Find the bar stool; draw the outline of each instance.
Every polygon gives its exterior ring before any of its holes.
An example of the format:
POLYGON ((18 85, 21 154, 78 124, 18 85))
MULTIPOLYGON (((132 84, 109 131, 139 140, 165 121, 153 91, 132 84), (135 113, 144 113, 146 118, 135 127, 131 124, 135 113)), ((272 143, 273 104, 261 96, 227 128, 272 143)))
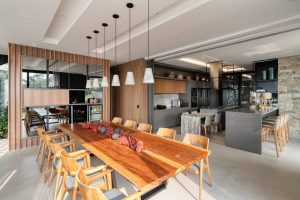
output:
POLYGON ((263 141, 266 141, 266 135, 268 136, 270 131, 272 131, 274 135, 274 140, 276 151, 277 159, 279 156, 278 149, 280 148, 282 151, 282 146, 281 141, 282 141, 281 137, 280 128, 282 116, 277 116, 277 117, 274 123, 272 122, 263 122, 262 127, 262 135, 263 141))

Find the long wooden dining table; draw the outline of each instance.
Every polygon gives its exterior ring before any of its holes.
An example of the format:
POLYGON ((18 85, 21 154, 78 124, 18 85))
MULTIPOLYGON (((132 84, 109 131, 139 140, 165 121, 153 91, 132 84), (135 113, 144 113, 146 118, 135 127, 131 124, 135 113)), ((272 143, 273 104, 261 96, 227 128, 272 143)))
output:
MULTIPOLYGON (((200 165, 199 186, 199 199, 201 199, 202 189, 202 173, 203 159, 208 156, 209 152, 201 148, 184 144, 184 143, 172 140, 148 133, 118 125, 103 121, 102 124, 108 127, 120 128, 123 130, 128 131, 131 136, 142 141, 144 145, 143 151, 138 152, 126 146, 119 145, 118 141, 110 139, 99 133, 96 133, 88 129, 83 128, 82 124, 62 124, 58 126, 58 129, 64 132, 77 141, 85 148, 133 184, 143 194, 141 198, 145 199, 166 187, 166 183, 169 178, 181 172, 191 165, 196 163, 200 165)), ((116 180, 112 181, 116 184, 116 180)))

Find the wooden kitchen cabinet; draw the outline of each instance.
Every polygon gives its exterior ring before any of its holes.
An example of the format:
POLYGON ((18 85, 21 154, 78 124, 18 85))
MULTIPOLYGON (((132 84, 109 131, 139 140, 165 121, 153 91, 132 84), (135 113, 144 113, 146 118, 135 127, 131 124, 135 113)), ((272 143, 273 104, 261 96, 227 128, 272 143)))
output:
POLYGON ((154 89, 154 93, 163 94, 181 93, 186 93, 186 81, 182 80, 169 79, 165 78, 155 78, 154 89))

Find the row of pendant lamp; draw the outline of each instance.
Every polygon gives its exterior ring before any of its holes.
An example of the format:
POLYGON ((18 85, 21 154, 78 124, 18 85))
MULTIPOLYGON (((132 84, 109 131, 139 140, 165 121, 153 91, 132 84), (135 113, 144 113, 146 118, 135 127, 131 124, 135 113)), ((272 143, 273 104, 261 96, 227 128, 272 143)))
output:
MULTIPOLYGON (((154 83, 154 79, 153 75, 152 70, 151 68, 146 68, 145 71, 144 76, 143 83, 147 84, 151 84, 154 83)), ((100 82, 99 84, 99 79, 96 78, 92 80, 87 80, 86 87, 87 88, 91 89, 92 88, 99 88, 100 82)), ((125 81, 125 85, 135 85, 135 82, 133 72, 127 72, 126 80, 125 81)), ((120 82, 119 75, 115 74, 114 73, 111 86, 120 86, 120 82)), ((101 87, 109 87, 108 79, 105 75, 102 79, 101 83, 101 87)))
MULTIPOLYGON (((143 83, 148 84, 153 84, 154 80, 152 68, 148 67, 145 70, 144 74, 143 83)), ((127 3, 126 5, 129 10, 129 63, 131 60, 131 13, 130 9, 134 7, 132 3, 127 3)), ((129 71, 126 76, 125 85, 135 85, 134 75, 133 72, 129 71)), ((96 79, 92 80, 87 80, 86 84, 86 88, 99 88, 99 79, 96 79)), ((111 85, 116 87, 120 86, 120 82, 119 75, 115 74, 113 76, 112 83, 111 85)), ((116 56, 117 52, 116 47, 117 49, 116 42, 116 20, 120 17, 116 14, 114 14, 113 17, 115 20, 115 65, 116 63, 116 56)), ((101 83, 101 87, 109 87, 109 83, 108 79, 105 75, 102 79, 101 83)), ((149 0, 148 1, 148 65, 149 63, 149 12, 149 0)), ((104 31, 104 60, 105 58, 105 29, 108 25, 105 23, 103 23, 104 31)), ((96 35, 95 42, 96 40, 96 50, 97 48, 97 35, 98 31, 93 31, 96 35)), ((88 49, 89 47, 89 40, 92 38, 89 36, 87 36, 88 42, 88 49)), ((89 53, 89 48, 88 50, 88 55, 89 53)), ((97 56, 97 51, 96 53, 96 58, 97 56)))

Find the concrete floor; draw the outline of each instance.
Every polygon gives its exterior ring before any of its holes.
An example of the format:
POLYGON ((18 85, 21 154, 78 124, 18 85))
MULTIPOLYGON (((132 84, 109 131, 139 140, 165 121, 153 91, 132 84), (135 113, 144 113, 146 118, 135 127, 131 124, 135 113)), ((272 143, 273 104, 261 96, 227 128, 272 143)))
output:
MULTIPOLYGON (((279 159, 276 158, 274 144, 268 143, 263 143, 263 155, 258 155, 226 147, 222 143, 222 136, 219 135, 210 140, 210 148, 212 152, 210 159, 213 182, 213 186, 209 187, 206 183, 207 177, 206 171, 204 174, 204 190, 203 199, 221 199, 232 200, 249 199, 296 200, 300 199, 300 161, 299 157, 300 147, 300 140, 291 140, 286 150, 281 155, 279 159)), ((43 182, 43 178, 40 173, 35 159, 36 155, 36 148, 29 148, 27 149, 0 153, 0 199, 11 200, 23 199, 30 200, 53 199, 53 184, 49 189, 43 182)), ((177 200, 193 200, 198 198, 198 176, 188 173, 188 176, 180 174, 169 180, 167 188, 151 198, 151 200, 163 200, 168 199, 177 200)), ((130 194, 134 191, 134 187, 122 177, 117 175, 118 186, 123 191, 130 194)), ((92 165, 98 165, 102 163, 96 157, 92 157, 92 165)), ((177 135, 177 139, 180 140, 184 135, 177 135)), ((65 197, 70 200, 70 195, 65 197)))

